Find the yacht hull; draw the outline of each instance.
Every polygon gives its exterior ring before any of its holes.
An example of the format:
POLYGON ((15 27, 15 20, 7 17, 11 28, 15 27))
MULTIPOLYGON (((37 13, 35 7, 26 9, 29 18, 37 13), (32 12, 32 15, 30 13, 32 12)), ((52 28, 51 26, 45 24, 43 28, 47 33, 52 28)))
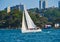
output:
POLYGON ((22 33, 26 33, 33 32, 41 32, 41 29, 35 30, 30 30, 26 29, 28 30, 22 30, 22 33))

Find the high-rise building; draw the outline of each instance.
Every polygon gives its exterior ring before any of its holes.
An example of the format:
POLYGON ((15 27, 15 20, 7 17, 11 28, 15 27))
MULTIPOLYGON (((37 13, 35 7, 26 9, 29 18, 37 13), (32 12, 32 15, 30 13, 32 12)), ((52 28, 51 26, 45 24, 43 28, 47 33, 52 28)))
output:
POLYGON ((39 8, 40 10, 43 9, 47 8, 47 0, 40 0, 39 3, 39 8))
POLYGON ((10 13, 10 5, 7 9, 7 13, 10 13))
POLYGON ((39 8, 41 11, 42 3, 41 5, 42 1, 43 0, 40 0, 39 3, 39 8))
POLYGON ((46 4, 45 7, 48 8, 48 0, 45 0, 46 4))
POLYGON ((20 10, 23 11, 24 9, 24 5, 20 4, 21 5, 18 5, 11 7, 11 11, 12 10, 16 9, 20 11, 20 10))
POLYGON ((58 6, 60 9, 60 1, 58 1, 58 6))
POLYGON ((46 2, 44 0, 42 3, 42 9, 45 9, 46 7, 46 2))
POLYGON ((23 11, 24 9, 24 5, 20 4, 19 6, 19 10, 23 11))
POLYGON ((15 5, 17 6, 10 7, 12 11, 13 10, 15 9, 19 10, 19 5, 15 5))

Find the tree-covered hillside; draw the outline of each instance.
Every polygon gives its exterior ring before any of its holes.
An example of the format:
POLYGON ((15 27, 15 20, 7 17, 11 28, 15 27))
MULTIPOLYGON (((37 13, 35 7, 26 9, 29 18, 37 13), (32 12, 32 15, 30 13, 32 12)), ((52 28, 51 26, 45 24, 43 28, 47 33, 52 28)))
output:
POLYGON ((59 22, 60 24, 60 9, 56 8, 51 8, 47 9, 44 13, 44 16, 48 18, 49 21, 54 22, 59 22))
MULTIPOLYGON (((44 27, 45 24, 52 24, 57 22, 60 23, 60 10, 57 8, 49 8, 45 10, 40 11, 45 15, 41 17, 41 13, 40 13, 38 8, 33 8, 35 9, 29 9, 28 11, 30 16, 34 22, 38 27, 44 27), (33 10, 34 10, 34 11, 33 12, 33 10)), ((9 29, 14 28, 20 28, 22 24, 22 17, 23 13, 20 9, 20 11, 16 9, 13 10, 12 9, 10 13, 6 13, 8 12, 5 10, 0 11, 0 28, 11 28, 9 29)))

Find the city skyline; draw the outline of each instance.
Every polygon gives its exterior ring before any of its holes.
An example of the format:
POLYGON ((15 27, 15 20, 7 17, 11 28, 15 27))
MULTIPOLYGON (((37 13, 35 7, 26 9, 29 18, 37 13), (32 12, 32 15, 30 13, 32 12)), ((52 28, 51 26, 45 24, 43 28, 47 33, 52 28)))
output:
MULTIPOLYGON (((26 7, 27 9, 32 8, 38 7, 39 9, 39 0, 25 0, 27 1, 21 0, 16 0, 18 1, 14 0, 0 0, 0 10, 2 10, 7 7, 10 6, 11 7, 17 5, 19 5, 21 3, 25 5, 26 5, 26 7)), ((48 2, 48 7, 52 7, 53 6, 58 7, 58 1, 60 0, 47 0, 48 2)))
POLYGON ((16 9, 20 11, 20 10, 23 11, 24 9, 24 5, 20 4, 21 5, 17 5, 12 7, 9 6, 4 9, 5 11, 6 9, 7 13, 10 13, 10 11, 16 9))

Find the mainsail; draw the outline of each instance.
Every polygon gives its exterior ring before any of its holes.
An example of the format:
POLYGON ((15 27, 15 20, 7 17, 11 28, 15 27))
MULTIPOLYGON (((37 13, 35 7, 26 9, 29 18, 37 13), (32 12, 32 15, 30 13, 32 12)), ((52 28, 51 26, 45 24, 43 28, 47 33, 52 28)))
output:
POLYGON ((36 28, 36 26, 30 17, 25 7, 24 8, 24 9, 26 20, 28 28, 28 29, 31 28, 36 28))

